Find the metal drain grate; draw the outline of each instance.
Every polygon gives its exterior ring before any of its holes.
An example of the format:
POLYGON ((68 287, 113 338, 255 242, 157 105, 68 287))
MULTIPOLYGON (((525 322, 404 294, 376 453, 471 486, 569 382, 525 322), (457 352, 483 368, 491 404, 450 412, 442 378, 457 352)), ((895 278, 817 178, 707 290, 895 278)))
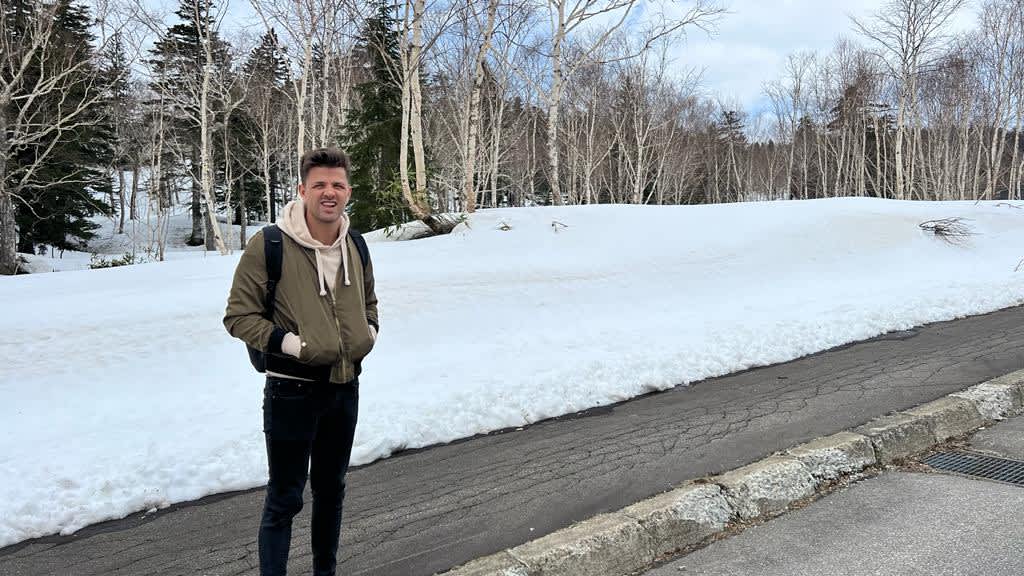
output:
POLYGON ((939 452, 927 458, 922 462, 936 469, 1013 484, 1024 487, 1024 462, 970 453, 956 452, 939 452))

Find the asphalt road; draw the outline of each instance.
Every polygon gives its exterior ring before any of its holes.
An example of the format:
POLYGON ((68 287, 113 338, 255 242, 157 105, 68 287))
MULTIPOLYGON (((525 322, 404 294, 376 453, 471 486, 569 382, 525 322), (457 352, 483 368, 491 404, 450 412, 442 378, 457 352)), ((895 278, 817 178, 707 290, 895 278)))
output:
MULTIPOLYGON (((398 455, 351 472, 339 572, 348 576, 425 576, 524 542, 602 512, 612 511, 691 479, 744 465, 783 448, 858 425, 889 411, 908 408, 1005 373, 1024 368, 1024 308, 1016 308, 897 333, 782 364, 718 378, 535 425, 398 455)), ((42 538, 0 550, 0 575, 254 575, 255 535, 264 494, 256 490, 208 498, 143 517, 138 515, 84 529, 74 536, 42 538)), ((309 572, 308 508, 300 514, 294 534, 291 571, 296 574, 309 572)))

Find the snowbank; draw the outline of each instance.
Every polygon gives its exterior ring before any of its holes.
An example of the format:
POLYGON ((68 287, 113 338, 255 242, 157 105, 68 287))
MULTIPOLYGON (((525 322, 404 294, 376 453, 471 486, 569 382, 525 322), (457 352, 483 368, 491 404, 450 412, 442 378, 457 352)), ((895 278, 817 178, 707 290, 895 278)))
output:
MULTIPOLYGON (((754 366, 779 362, 893 330, 1024 303, 1024 276, 1013 271, 1024 252, 1024 211, 991 204, 953 203, 904 203, 863 199, 683 207, 606 206, 491 210, 478 213, 451 235, 409 242, 372 242, 383 330, 376 348, 365 364, 354 463, 363 464, 395 452, 523 424, 754 366), (920 221, 951 216, 968 217, 977 234, 961 245, 948 244, 919 230, 920 221)), ((0 422, 0 546, 55 532, 69 533, 87 524, 214 493, 264 484, 266 469, 261 423, 262 380, 249 366, 243 345, 227 336, 220 322, 236 256, 181 260, 121 268, 6 278, 0 281, 0 395, 0 422)))

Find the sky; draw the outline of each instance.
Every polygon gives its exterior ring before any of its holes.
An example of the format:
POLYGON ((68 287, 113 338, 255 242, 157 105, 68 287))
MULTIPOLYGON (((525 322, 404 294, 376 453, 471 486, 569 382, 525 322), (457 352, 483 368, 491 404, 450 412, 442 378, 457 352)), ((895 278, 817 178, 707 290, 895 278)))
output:
MULTIPOLYGON (((755 113, 767 105, 761 90, 764 84, 781 76, 787 55, 800 51, 829 51, 840 37, 857 38, 851 17, 866 18, 881 9, 889 0, 708 0, 720 4, 728 11, 719 21, 712 36, 696 28, 689 29, 685 40, 677 44, 671 56, 682 77, 687 69, 702 72, 702 88, 707 95, 722 99, 724 103, 755 113)), ((247 25, 253 34, 258 34, 262 28, 248 0, 222 0, 227 3, 228 11, 224 26, 231 28, 247 25)), ((953 30, 967 29, 974 24, 974 8, 966 7, 951 24, 953 30)), ((148 5, 172 12, 178 0, 145 0, 148 5)), ((692 4, 683 0, 678 5, 688 8, 692 4)))
MULTIPOLYGON (((780 77, 788 54, 804 50, 829 51, 841 36, 852 38, 856 37, 850 16, 861 18, 869 17, 885 4, 886 0, 722 0, 728 12, 719 22, 716 34, 712 37, 698 30, 692 30, 674 52, 677 66, 702 70, 704 91, 723 97, 729 104, 736 103, 746 110, 757 110, 763 105, 762 86, 766 82, 780 77)), ((956 29, 970 27, 974 12, 969 8, 962 11, 951 25, 956 29)))

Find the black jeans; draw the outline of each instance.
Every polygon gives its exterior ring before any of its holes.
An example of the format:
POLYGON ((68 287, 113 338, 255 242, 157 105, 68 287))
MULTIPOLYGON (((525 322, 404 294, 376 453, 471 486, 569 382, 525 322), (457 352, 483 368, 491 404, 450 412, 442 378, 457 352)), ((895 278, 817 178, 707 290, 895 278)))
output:
POLYGON ((268 377, 264 395, 263 412, 269 471, 269 479, 258 538, 261 576, 285 576, 290 546, 292 521, 303 505, 303 491, 309 473, 312 496, 311 543, 315 576, 334 576, 341 523, 346 475, 355 431, 358 411, 358 380, 340 385, 327 382, 306 382, 268 377))

